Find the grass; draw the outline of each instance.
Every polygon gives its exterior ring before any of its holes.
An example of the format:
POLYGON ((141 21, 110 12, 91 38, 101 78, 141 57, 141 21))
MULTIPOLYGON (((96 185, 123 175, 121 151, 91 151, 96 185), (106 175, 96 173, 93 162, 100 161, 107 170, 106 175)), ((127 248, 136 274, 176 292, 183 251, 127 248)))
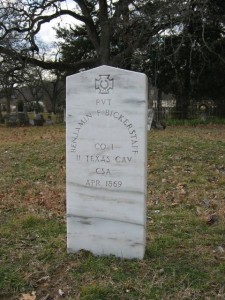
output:
POLYGON ((94 257, 91 253, 84 251, 74 254, 66 254, 65 195, 65 129, 63 125, 35 128, 0 128, 0 165, 1 169, 0 182, 0 299, 7 300, 19 299, 23 300, 60 299, 63 292, 63 299, 99 300, 103 299, 139 299, 153 300, 194 299, 225 299, 225 241, 224 236, 225 218, 225 125, 208 125, 192 127, 169 127, 164 131, 149 131, 148 156, 148 183, 147 242, 145 258, 141 261, 135 260, 118 259, 112 256, 106 257, 94 257))

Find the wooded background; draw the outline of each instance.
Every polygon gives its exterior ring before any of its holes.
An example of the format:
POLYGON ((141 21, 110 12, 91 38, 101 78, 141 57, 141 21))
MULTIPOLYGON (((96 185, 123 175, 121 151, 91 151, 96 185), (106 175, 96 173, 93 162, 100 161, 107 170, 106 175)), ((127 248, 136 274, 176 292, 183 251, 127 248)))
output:
MULTIPOLYGON (((150 1, 140 0, 109 0, 73 0, 74 9, 66 9, 61 7, 67 0, 0 0, 0 82, 1 96, 7 98, 7 112, 10 113, 10 103, 15 90, 25 86, 33 85, 33 89, 40 90, 40 85, 51 93, 50 98, 52 112, 63 106, 62 100, 58 96, 58 90, 67 75, 104 64, 146 73, 152 86, 158 88, 160 96, 162 92, 172 94, 176 102, 177 117, 188 118, 190 108, 196 107, 196 103, 207 103, 211 101, 216 108, 214 114, 225 117, 225 40, 224 36, 225 22, 225 2, 220 0, 154 0, 150 1), (54 45, 45 45, 36 37, 44 23, 49 23, 54 19, 59 19, 59 25, 55 28, 58 39, 54 45), (68 15, 78 21, 79 25, 72 25, 66 28, 60 25, 60 17, 68 15), (52 57, 50 54, 53 47, 56 54, 52 57)), ((159 107, 161 100, 159 96, 159 107)))

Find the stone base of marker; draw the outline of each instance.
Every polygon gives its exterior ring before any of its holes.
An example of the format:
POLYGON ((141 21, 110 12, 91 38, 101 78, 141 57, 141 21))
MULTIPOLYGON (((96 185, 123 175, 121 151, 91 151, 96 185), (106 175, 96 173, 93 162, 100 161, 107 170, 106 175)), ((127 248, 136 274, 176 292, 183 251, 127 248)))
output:
POLYGON ((113 220, 109 220, 107 219, 103 220, 99 218, 88 218, 70 217, 68 220, 68 227, 70 230, 68 233, 68 252, 76 252, 82 249, 89 250, 95 255, 114 255, 118 257, 127 258, 137 258, 142 259, 144 255, 145 245, 145 229, 139 225, 113 220))
POLYGON ((90 251, 96 255, 113 255, 124 258, 143 258, 145 250, 146 220, 146 152, 147 114, 147 79, 144 74, 128 71, 106 66, 103 66, 67 77, 67 109, 66 113, 67 135, 67 242, 68 252, 76 252, 82 249, 90 251))

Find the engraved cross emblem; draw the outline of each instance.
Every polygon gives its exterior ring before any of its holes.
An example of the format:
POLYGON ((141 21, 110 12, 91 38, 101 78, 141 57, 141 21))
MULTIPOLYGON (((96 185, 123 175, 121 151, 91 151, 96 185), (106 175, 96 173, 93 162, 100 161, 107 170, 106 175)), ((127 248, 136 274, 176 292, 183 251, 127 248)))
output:
POLYGON ((97 91, 98 89, 100 94, 109 94, 110 89, 113 89, 114 85, 114 79, 110 78, 110 75, 99 75, 99 79, 95 79, 95 88, 97 91))

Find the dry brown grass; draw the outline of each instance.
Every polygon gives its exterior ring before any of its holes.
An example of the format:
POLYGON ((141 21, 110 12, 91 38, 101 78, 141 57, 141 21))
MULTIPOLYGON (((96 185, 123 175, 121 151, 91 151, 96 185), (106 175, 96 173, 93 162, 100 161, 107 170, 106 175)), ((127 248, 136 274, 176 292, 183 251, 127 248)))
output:
POLYGON ((224 229, 225 225, 225 126, 169 127, 164 131, 153 131, 149 132, 148 157, 148 197, 147 240, 146 255, 143 261, 117 259, 113 257, 93 257, 90 253, 82 251, 75 255, 66 255, 65 200, 65 126, 52 126, 40 128, 8 128, 0 127, 0 187, 0 298, 9 300, 16 299, 42 300, 61 299, 59 290, 64 291, 64 299, 116 299, 120 300, 127 299, 158 299, 162 300, 183 299, 225 299, 225 251, 224 229))

